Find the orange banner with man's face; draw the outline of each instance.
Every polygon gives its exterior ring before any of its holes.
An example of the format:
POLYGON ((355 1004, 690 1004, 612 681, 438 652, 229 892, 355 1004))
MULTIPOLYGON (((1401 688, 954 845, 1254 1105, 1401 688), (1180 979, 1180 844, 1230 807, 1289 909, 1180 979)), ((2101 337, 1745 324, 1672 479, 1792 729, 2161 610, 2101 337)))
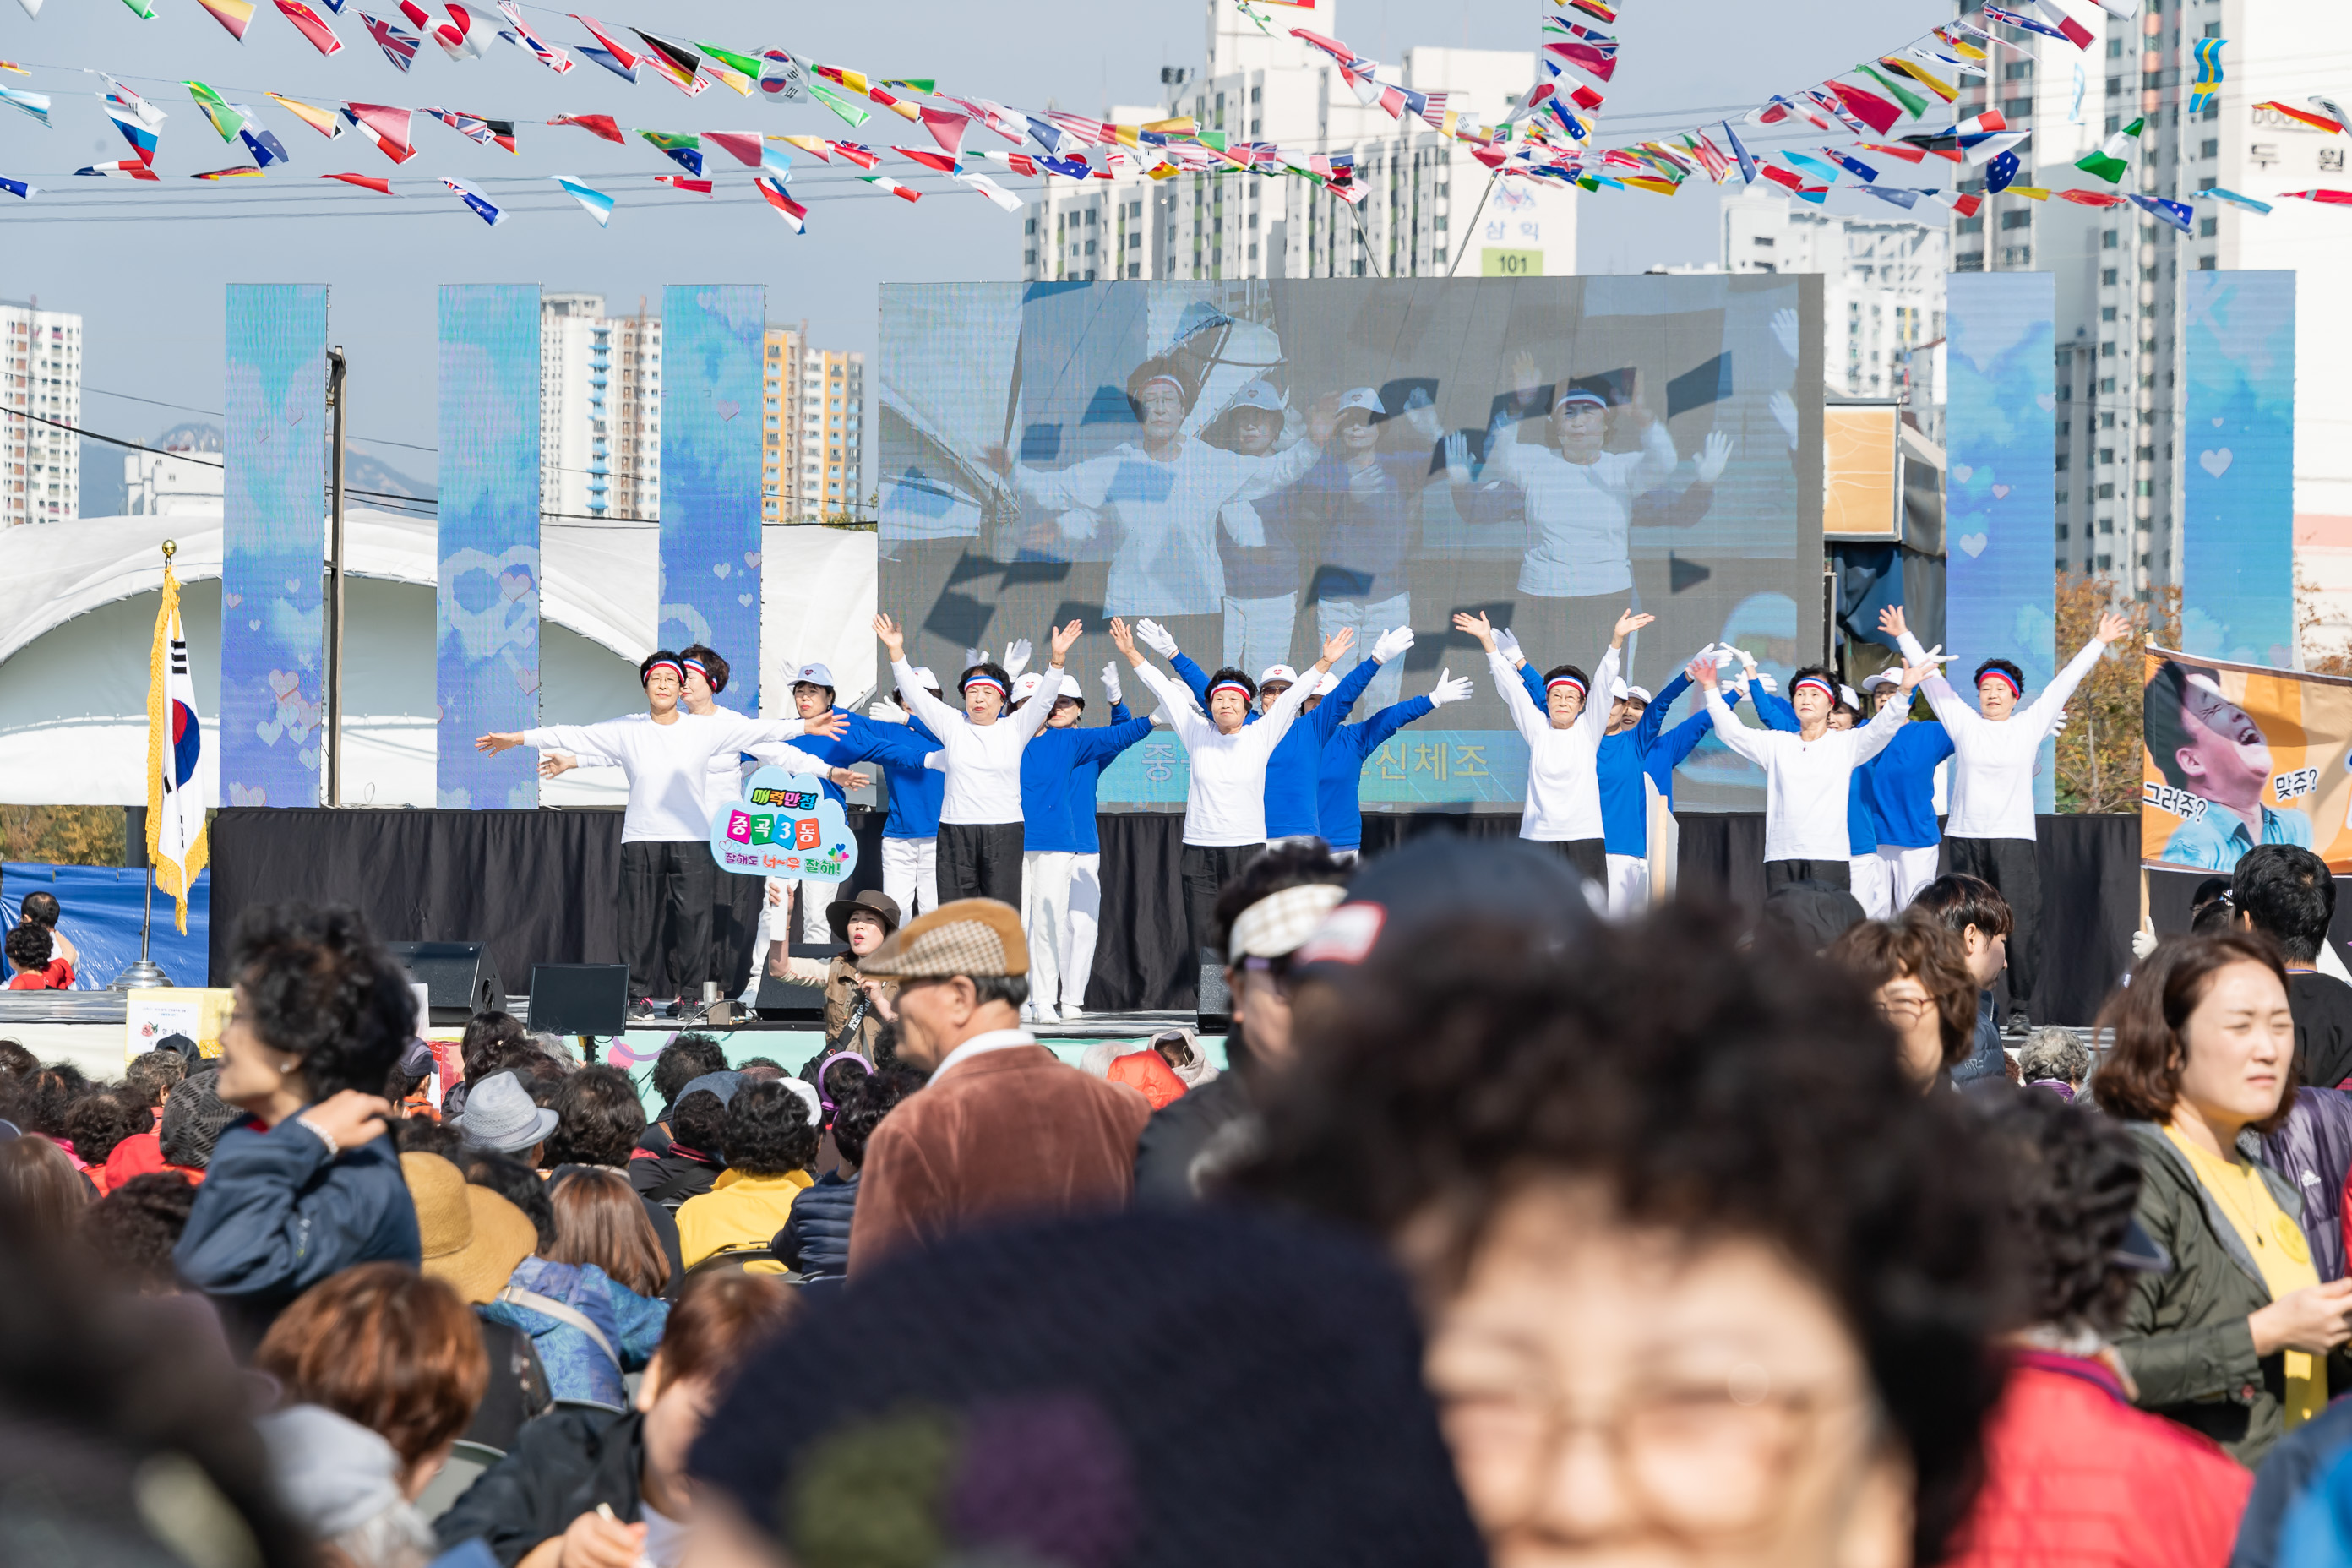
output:
POLYGON ((2200 658, 2150 646, 2144 655, 2142 858, 2147 864, 2230 873, 2244 851, 2261 844, 2292 844, 2314 849, 2336 871, 2352 870, 2352 680, 2200 658))

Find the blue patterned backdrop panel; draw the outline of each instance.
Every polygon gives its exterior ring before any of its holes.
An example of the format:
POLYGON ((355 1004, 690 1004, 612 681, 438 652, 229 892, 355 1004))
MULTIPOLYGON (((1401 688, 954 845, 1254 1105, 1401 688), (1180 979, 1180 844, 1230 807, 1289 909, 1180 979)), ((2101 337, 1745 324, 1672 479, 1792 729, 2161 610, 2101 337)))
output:
MULTIPOLYGON (((2054 676, 2054 279, 2049 273, 1949 274, 1947 302, 1948 366, 1946 522, 1948 562, 1945 650, 1955 658, 1948 671, 1956 688, 1972 698, 1971 672, 1987 658, 2007 658, 2023 670, 2029 700, 2054 676)), ((2053 747, 2045 742, 2034 776, 2037 811, 2054 811, 2053 747)))
POLYGON ((539 712, 541 426, 540 289, 526 285, 444 285, 439 297, 438 411, 439 456, 436 684, 437 706, 436 803, 441 808, 533 808, 539 804, 535 753, 525 748, 490 757, 476 751, 473 741, 484 732, 520 731, 537 723, 539 712))
POLYGON ((2295 273, 2284 271, 2191 271, 2183 279, 2188 386, 2184 416, 2183 647, 2191 655, 2291 668, 2294 638, 2294 539, 2295 273))
POLYGON ((324 489, 329 426, 325 399, 329 289, 324 285, 234 284, 227 287, 224 422, 225 491, 220 737, 221 805, 316 806, 322 795, 324 489))
POLYGON ((758 286, 687 285, 665 288, 662 329, 659 646, 675 651, 697 641, 717 649, 731 667, 731 682, 719 700, 722 706, 755 715, 759 710, 764 288, 758 286))

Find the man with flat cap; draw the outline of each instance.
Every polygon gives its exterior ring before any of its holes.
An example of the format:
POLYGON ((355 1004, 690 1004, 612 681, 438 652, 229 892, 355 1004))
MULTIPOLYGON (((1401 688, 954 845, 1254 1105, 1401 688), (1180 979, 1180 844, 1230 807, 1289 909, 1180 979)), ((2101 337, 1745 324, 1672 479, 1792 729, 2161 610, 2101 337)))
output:
POLYGON ((1018 910, 1000 900, 975 899, 952 901, 907 924, 862 963, 866 980, 898 982, 898 1059, 931 1071, 929 1084, 890 1111, 868 1142, 848 1250, 852 1279, 888 1253, 983 1225, 1040 1215, 1120 1208, 1129 1200, 1137 1141, 1151 1111, 1141 1093, 1064 1065, 1019 1026, 1019 1010, 1027 995, 1028 954, 1018 910))

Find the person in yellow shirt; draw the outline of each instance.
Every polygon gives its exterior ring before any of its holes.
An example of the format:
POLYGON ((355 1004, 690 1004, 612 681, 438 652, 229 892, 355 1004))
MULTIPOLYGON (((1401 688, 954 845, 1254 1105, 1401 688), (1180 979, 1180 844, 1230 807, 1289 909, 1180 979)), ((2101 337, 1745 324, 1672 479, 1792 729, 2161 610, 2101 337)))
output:
POLYGON ((2293 1107, 2294 1026, 2281 960, 2266 938, 2226 931, 2165 941, 2142 963, 2101 1021, 2114 1027, 2115 1047, 2091 1083, 2100 1106, 2129 1121, 2143 1169, 2136 1217, 2173 1262, 2168 1271, 2139 1275, 2115 1343, 2143 1406, 2208 1435, 2244 1465, 2255 1467, 2279 1439, 2326 1405, 2332 1386, 2352 1386, 2352 1364, 2342 1352, 2352 1333, 2352 1281, 2320 1282, 2299 1222, 2301 1199, 2289 1182, 2260 1161, 2256 1134, 2273 1128, 2293 1107))
MULTIPOLYGON (((709 1191, 687 1200, 677 1212, 682 1261, 689 1273, 708 1258, 734 1251, 764 1252, 788 1216, 794 1198, 814 1182, 811 1170, 818 1152, 819 1134, 806 1101, 787 1082, 773 1079, 743 1083, 730 1101, 721 1148, 728 1165, 709 1191)), ((764 1257, 745 1262, 746 1272, 785 1273, 786 1266, 764 1257)))

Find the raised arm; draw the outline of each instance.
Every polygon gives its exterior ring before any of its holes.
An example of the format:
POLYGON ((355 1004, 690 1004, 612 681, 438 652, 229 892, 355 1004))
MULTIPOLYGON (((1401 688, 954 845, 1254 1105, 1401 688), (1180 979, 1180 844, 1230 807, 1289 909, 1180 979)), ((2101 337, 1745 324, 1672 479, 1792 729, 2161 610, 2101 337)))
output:
POLYGON ((1925 666, 1906 666, 1898 699, 1885 705, 1863 729, 1853 731, 1854 765, 1859 766, 1875 757, 1895 739, 1907 721, 1911 692, 1925 673, 1925 666))
POLYGON ((2048 733, 2081 682, 2091 673, 2110 645, 2121 639, 2129 630, 2129 621, 2111 611, 2103 614, 2095 634, 2020 718, 2040 733, 2048 733))
POLYGON ((1083 632, 1083 622, 1076 619, 1052 632, 1052 657, 1038 692, 1024 708, 1010 716, 1024 744, 1045 727, 1055 707, 1068 654, 1083 632))
POLYGON ((1004 471, 1018 493, 1045 509, 1057 511, 1080 509, 1093 510, 1103 507, 1118 474, 1129 459, 1118 453, 1108 453, 1055 471, 1038 470, 1021 464, 1010 464, 1004 471))
POLYGON ((1772 747, 1766 731, 1754 731, 1738 721, 1721 698, 1715 663, 1703 658, 1693 661, 1686 672, 1701 686, 1705 708, 1717 733, 1732 752, 1760 766, 1767 765, 1772 747))
MULTIPOLYGON (((1933 666, 1919 684, 1932 710, 1948 727, 1981 721, 1981 716, 1956 691, 1941 671, 1941 665, 1933 666)), ((1931 654, 1909 630, 1901 605, 1893 605, 1881 610, 1879 624, 1882 632, 1895 637, 1906 666, 1927 664, 1931 654)))
POLYGON ((1781 695, 1757 688, 1751 693, 1757 712, 1768 730, 1790 733, 1800 732, 1801 726, 1791 704, 1781 695))
POLYGON ((1677 673, 1649 702, 1635 727, 1636 748, 1645 755, 1655 743, 1668 711, 1691 683, 1686 674, 1677 673))
POLYGON ((593 753, 601 758, 615 759, 625 753, 625 732, 620 727, 629 721, 611 720, 590 725, 543 726, 528 729, 511 737, 499 736, 485 737, 477 742, 478 750, 502 751, 517 743, 544 750, 567 752, 574 754, 593 753), (486 743, 496 739, 507 743, 493 747, 486 743))
POLYGON ((1213 733, 1213 727, 1173 679, 1150 664, 1141 661, 1134 665, 1139 676, 1153 691, 1177 736, 1189 749, 1207 733, 1213 733))
POLYGON ((1331 735, 1347 718, 1366 689, 1383 667, 1376 658, 1362 659, 1343 678, 1335 689, 1304 721, 1316 730, 1318 742, 1328 742, 1331 735))
POLYGON ((1632 633, 1653 623, 1656 616, 1629 608, 1622 613, 1613 629, 1612 642, 1595 671, 1585 705, 1576 723, 1596 749, 1606 732, 1612 699, 1608 695, 1617 679, 1625 641, 1632 633))
POLYGON ((1321 657, 1277 698, 1273 707, 1265 712, 1263 725, 1251 727, 1252 734, 1261 726, 1269 732, 1260 741, 1269 752, 1297 718, 1319 679, 1354 643, 1353 629, 1344 626, 1322 643, 1321 657))

